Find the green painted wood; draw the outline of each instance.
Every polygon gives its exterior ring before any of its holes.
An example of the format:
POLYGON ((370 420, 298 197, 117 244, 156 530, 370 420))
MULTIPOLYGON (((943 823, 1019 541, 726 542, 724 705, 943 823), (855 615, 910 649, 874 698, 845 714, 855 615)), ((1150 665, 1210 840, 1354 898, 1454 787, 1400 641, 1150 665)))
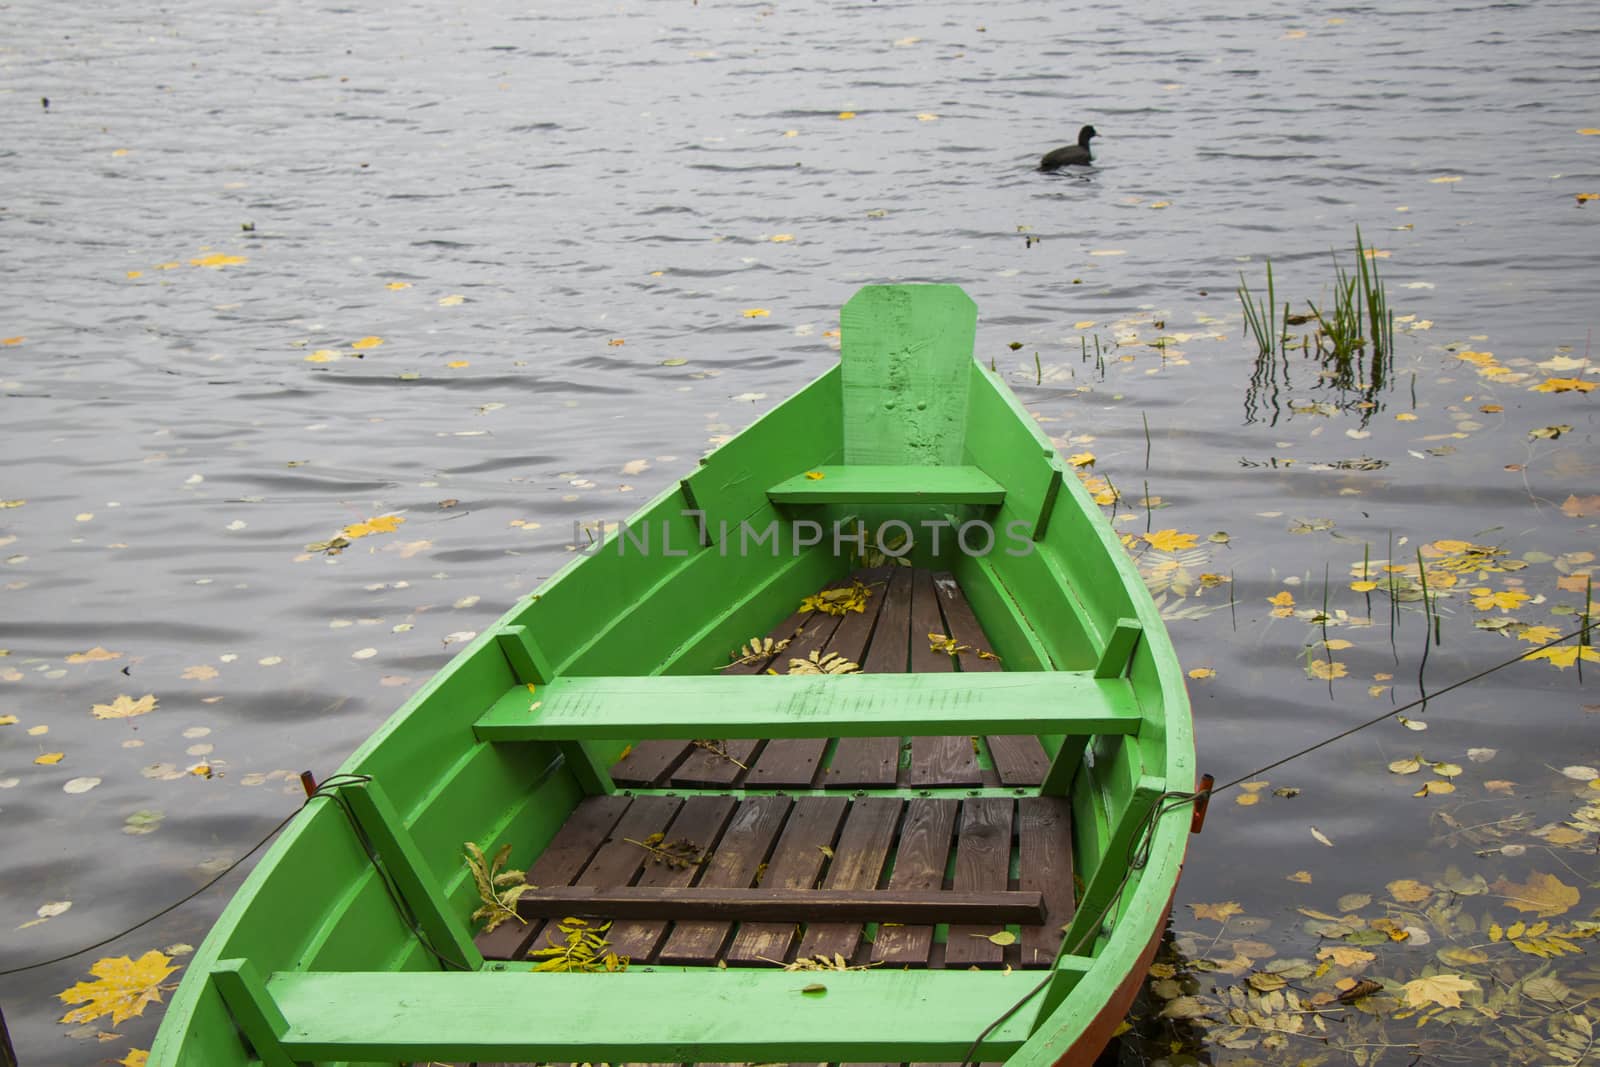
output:
POLYGON ((1113 822, 1112 830, 1101 862, 1090 876, 1063 941, 1063 951, 1087 951, 1092 944, 1090 931, 1097 928, 1113 916, 1106 911, 1127 871, 1126 861, 1158 798, 1165 789, 1160 779, 1147 778, 1142 780, 1113 822))
POLYGON ((377 852, 391 878, 425 934, 438 952, 470 971, 483 966, 483 957, 474 944, 463 915, 457 913, 449 904, 432 872, 379 783, 375 780, 341 786, 339 792, 377 852))
POLYGON ((1043 495, 1038 515, 1034 522, 1032 537, 1034 541, 1042 540, 1046 535, 1063 480, 1063 474, 1059 467, 1052 464, 1050 468, 1050 478, 1043 495))
MULTIPOLYGON (((619 1062, 779 1062, 810 1059, 836 1062, 900 1057, 918 1061, 960 1059, 975 1036, 1018 999, 1018 982, 999 974, 926 972, 885 977, 871 972, 805 974, 744 968, 696 972, 630 970, 613 974, 533 974, 515 971, 458 975, 278 972, 267 985, 289 1023, 282 1045, 294 1059, 398 1062, 487 1060, 619 1062), (825 993, 802 993, 811 983, 827 986, 825 993)), ((1026 1025, 1013 1020, 1002 1025, 978 1050, 982 1059, 1001 1059, 1027 1037, 1026 1025)))
POLYGON ((1074 733, 1061 738, 1059 747, 1054 756, 1049 758, 1048 766, 1039 785, 1040 794, 1046 796, 1062 796, 1067 794, 1083 762, 1085 750, 1092 737, 1088 734, 1074 733))
POLYGON ((293 1059, 284 1051, 281 1041, 289 1029, 289 1025, 256 968, 248 959, 219 960, 211 969, 211 978, 236 1023, 265 1067, 294 1067, 293 1059))
POLYGON ((946 504, 999 505, 1005 499, 1005 488, 977 467, 965 466, 860 465, 856 466, 823 466, 787 479, 771 487, 766 494, 774 503, 787 504, 843 503, 848 504, 946 504), (813 478, 819 472, 823 478, 813 478))
POLYGON ((972 301, 959 287, 947 285, 864 286, 840 311, 844 462, 851 464, 959 465, 962 460, 977 311, 972 301))
POLYGON ((1095 679, 1078 672, 1007 672, 998 674, 798 675, 729 678, 682 676, 650 678, 620 677, 559 678, 542 689, 541 705, 530 712, 525 689, 515 689, 479 720, 475 728, 480 739, 497 741, 551 739, 871 736, 920 733, 1050 733, 1070 729, 1098 733, 1135 732, 1141 719, 1125 679, 1095 679))
POLYGON ((525 625, 506 625, 495 630, 495 639, 511 666, 516 676, 525 683, 543 684, 555 676, 549 661, 525 625))
POLYGON ((1106 678, 1125 677, 1129 669, 1129 662, 1142 631, 1142 624, 1135 618, 1120 618, 1108 638, 1095 671, 1095 678, 1106 678))

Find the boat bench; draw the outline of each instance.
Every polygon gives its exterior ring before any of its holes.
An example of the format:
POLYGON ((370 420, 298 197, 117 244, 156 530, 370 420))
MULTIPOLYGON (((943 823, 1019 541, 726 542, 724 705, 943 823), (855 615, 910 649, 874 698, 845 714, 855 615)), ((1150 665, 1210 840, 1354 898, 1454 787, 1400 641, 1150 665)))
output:
MULTIPOLYGON (((288 1067, 304 1061, 380 1061, 639 1062, 958 1061, 972 1049, 973 1038, 1014 1006, 1034 980, 997 971, 833 971, 632 969, 618 973, 529 973, 532 964, 496 964, 478 972, 275 972, 263 978, 247 960, 222 960, 211 971, 216 987, 265 1067, 288 1067)), ((1030 1035, 1036 1008, 1016 1012, 982 1041, 972 1060, 1002 1061, 1017 1051, 1030 1035)), ((1093 964, 1087 957, 1064 957, 1055 968, 1063 985, 1075 985, 1093 964)))
POLYGON ((822 466, 780 482, 767 491, 768 500, 778 504, 916 504, 965 504, 997 506, 1004 502, 1006 493, 1002 485, 976 466, 851 465, 822 466))
POLYGON ((1124 677, 1104 678, 1091 671, 925 674, 732 676, 559 677, 546 686, 510 688, 474 725, 478 739, 488 741, 643 739, 758 736, 770 738, 861 737, 901 733, 1055 735, 1136 734, 1142 719, 1130 686, 1124 677))

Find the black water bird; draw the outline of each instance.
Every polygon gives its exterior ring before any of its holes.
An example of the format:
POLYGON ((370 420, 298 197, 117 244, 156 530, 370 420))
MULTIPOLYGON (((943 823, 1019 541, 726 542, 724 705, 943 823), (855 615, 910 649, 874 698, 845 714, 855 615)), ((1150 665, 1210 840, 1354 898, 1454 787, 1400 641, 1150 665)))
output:
POLYGON ((1098 133, 1092 125, 1087 125, 1081 128, 1076 145, 1065 146, 1052 150, 1043 157, 1039 166, 1040 171, 1054 171, 1065 165, 1089 165, 1093 159, 1090 149, 1090 142, 1098 133))

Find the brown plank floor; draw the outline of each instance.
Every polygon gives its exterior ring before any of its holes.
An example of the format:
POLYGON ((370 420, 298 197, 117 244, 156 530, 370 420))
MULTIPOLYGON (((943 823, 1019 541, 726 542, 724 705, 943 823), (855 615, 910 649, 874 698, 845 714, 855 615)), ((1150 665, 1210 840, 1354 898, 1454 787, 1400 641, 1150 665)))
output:
MULTIPOLYGON (((780 889, 1040 892, 1044 902, 1044 922, 1023 927, 1010 945, 989 940, 1006 927, 1002 922, 941 926, 835 920, 821 910, 814 922, 740 922, 693 914, 678 919, 618 920, 607 933, 610 949, 638 964, 772 966, 822 958, 851 966, 1037 968, 1051 964, 1073 907, 1070 808, 1060 798, 932 796, 911 798, 850 795, 860 787, 951 788, 1037 786, 1049 762, 1035 737, 959 737, 649 741, 637 745, 610 769, 618 786, 696 789, 690 796, 595 796, 581 802, 529 871, 529 883, 543 886, 780 889), (656 862, 643 844, 659 833, 665 843, 687 844, 704 858, 690 867, 656 862), (743 788, 838 790, 808 795, 714 795, 743 788)), ((842 589, 858 579, 872 591, 864 611, 839 616, 798 610, 765 636, 791 643, 780 653, 727 667, 726 674, 787 672, 790 660, 833 652, 875 672, 994 671, 1001 663, 976 654, 990 645, 953 575, 903 566, 858 571, 829 586, 842 589), (967 648, 954 655, 932 648, 929 634, 946 634, 967 648)), ((507 923, 477 941, 487 959, 514 960, 550 943, 544 920, 530 918, 526 925, 507 923)))
MULTIPOLYGON (((1007 927, 1002 922, 951 925, 943 939, 935 926, 831 921, 820 910, 817 922, 740 922, 694 917, 619 921, 606 933, 610 948, 634 964, 772 966, 820 956, 852 966, 1022 968, 1046 967, 1053 961, 1073 901, 1069 809, 1064 798, 848 796, 841 794, 801 796, 597 796, 582 801, 528 875, 537 885, 681 887, 955 891, 1037 890, 1044 896, 1045 922, 1020 926, 1020 935, 1004 946, 989 939, 1007 927), (702 862, 687 867, 658 863, 644 844, 657 832, 703 855, 702 862)), ((552 942, 538 919, 523 925, 506 922, 476 942, 488 959, 516 960, 552 942)))
MULTIPOLYGON (((747 739, 704 739, 697 743, 661 740, 640 742, 610 769, 613 780, 621 787, 753 788, 757 789, 993 786, 1026 787, 1039 785, 1050 763, 1036 737, 944 737, 751 740, 747 739)), ((858 579, 871 591, 865 610, 840 617, 821 612, 796 612, 764 636, 791 644, 779 654, 724 668, 723 674, 788 673, 790 660, 833 652, 861 666, 863 673, 1001 671, 999 660, 977 655, 991 646, 953 575, 908 567, 882 567, 858 571, 828 588, 841 588, 858 579), (929 633, 950 636, 966 648, 954 656, 931 648, 929 633)))

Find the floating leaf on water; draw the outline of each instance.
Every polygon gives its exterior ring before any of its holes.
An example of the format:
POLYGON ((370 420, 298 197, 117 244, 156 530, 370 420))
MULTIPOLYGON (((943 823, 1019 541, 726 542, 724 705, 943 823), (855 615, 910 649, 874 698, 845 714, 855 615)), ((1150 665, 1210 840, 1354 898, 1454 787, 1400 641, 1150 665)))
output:
POLYGON ((1341 967, 1360 967, 1377 959, 1375 954, 1359 948, 1340 946, 1325 946, 1317 950, 1317 959, 1331 961, 1333 965, 1341 967))
POLYGON ((1413 1007, 1425 1007, 1430 1004, 1437 1004, 1443 1007, 1461 1007, 1460 994, 1464 992, 1479 992, 1480 988, 1476 981, 1464 978, 1458 974, 1439 974, 1409 981, 1402 987, 1406 1005, 1413 1007))
POLYGON ((1188 905, 1194 912, 1196 919, 1208 919, 1225 923, 1234 915, 1242 914, 1244 910, 1240 904, 1232 901, 1212 904, 1201 903, 1188 905))
POLYGON ((1600 771, 1593 767, 1581 765, 1573 765, 1562 768, 1561 773, 1568 778, 1584 782, 1593 781, 1600 777, 1600 771))
POLYGON ((1433 888, 1411 879, 1400 879, 1388 883, 1386 887, 1393 898, 1402 903, 1417 903, 1429 899, 1433 894, 1433 888))
POLYGON ((1365 979, 1350 986, 1339 993, 1336 999, 1339 1003, 1351 1004, 1356 1001, 1379 992, 1385 988, 1382 983, 1371 979, 1365 979))
POLYGON ((1338 898, 1336 905, 1339 911, 1346 913, 1354 912, 1366 907, 1373 901, 1370 893, 1349 893, 1338 898))
POLYGON ((351 540, 376 534, 393 532, 406 521, 404 517, 390 514, 377 517, 344 527, 341 533, 342 537, 351 540))
POLYGON ((1195 547, 1199 538, 1193 534, 1181 533, 1175 529, 1167 529, 1156 532, 1139 535, 1151 547, 1161 551, 1172 552, 1195 547))
POLYGON ((1320 843, 1328 847, 1334 847, 1332 841, 1322 832, 1317 827, 1313 826, 1309 828, 1312 836, 1320 843))
POLYGON ((141 1015, 148 1004, 161 1002, 161 983, 179 968, 168 956, 156 950, 149 950, 136 961, 127 956, 109 957, 97 961, 89 968, 94 981, 81 981, 57 995, 64 1003, 81 1005, 65 1013, 61 1021, 68 1023, 88 1023, 104 1015, 111 1015, 111 1025, 116 1026, 130 1018, 141 1015))
POLYGON ((66 663, 73 664, 114 660, 122 657, 123 653, 110 651, 100 646, 96 646, 84 652, 70 654, 66 658, 66 663))
POLYGON ((1401 775, 1406 775, 1419 772, 1423 764, 1420 754, 1418 755, 1394 761, 1388 764, 1388 770, 1393 773, 1401 775))
POLYGON ((1204 1004, 1195 996, 1182 996, 1167 1002, 1162 1008, 1159 1014, 1161 1018, 1174 1019, 1193 1019, 1201 1017, 1207 1014, 1207 1010, 1204 1004))
POLYGON ((64 757, 64 753, 58 752, 44 753, 34 758, 33 763, 40 765, 54 765, 59 763, 64 757))
POLYGON ((1503 876, 1491 884, 1490 889, 1504 897, 1508 906, 1520 911, 1536 913, 1539 917, 1548 917, 1565 913, 1578 903, 1580 896, 1579 890, 1562 882, 1557 876, 1543 873, 1534 873, 1523 883, 1515 883, 1503 876))

